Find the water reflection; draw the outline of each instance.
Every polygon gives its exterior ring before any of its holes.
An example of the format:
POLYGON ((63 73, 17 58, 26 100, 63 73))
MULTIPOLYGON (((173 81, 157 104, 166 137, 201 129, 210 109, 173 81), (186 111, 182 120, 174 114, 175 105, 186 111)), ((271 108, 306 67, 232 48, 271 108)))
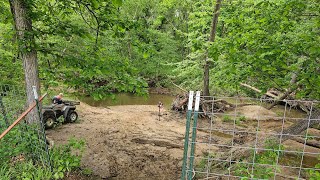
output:
POLYGON ((96 101, 91 97, 83 97, 79 98, 81 101, 92 106, 99 107, 103 107, 121 105, 157 105, 160 100, 163 103, 165 108, 168 109, 171 107, 171 103, 173 102, 174 96, 158 94, 149 94, 149 96, 136 96, 132 94, 124 93, 119 93, 121 94, 116 94, 114 99, 110 98, 108 98, 104 100, 100 100, 96 101))

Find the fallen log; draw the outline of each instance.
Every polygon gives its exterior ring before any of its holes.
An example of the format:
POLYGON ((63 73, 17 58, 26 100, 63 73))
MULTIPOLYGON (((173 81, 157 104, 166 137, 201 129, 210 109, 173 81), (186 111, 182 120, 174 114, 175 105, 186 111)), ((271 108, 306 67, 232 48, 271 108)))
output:
POLYGON ((175 111, 185 111, 187 106, 188 100, 188 96, 187 94, 185 95, 177 95, 171 106, 171 109, 175 111))
POLYGON ((273 108, 273 107, 279 103, 279 101, 281 101, 288 97, 292 92, 296 90, 296 88, 291 88, 288 90, 281 96, 272 103, 267 109, 269 110, 273 108))
MULTIPOLYGON (((262 91, 254 87, 244 83, 240 83, 240 85, 248 88, 259 93, 262 93, 262 91)), ((279 97, 277 96, 272 93, 268 91, 264 94, 266 95, 276 99, 277 98, 279 97)))
MULTIPOLYGON (((310 102, 304 101, 294 100, 294 93, 297 89, 296 85, 295 87, 290 88, 284 93, 281 92, 272 88, 268 90, 265 94, 265 96, 267 96, 266 100, 267 99, 271 98, 269 102, 272 104, 267 108, 268 110, 272 109, 275 105, 279 104, 281 101, 286 104, 291 108, 298 108, 307 113, 309 113, 311 105, 310 102), (290 100, 291 101, 286 101, 286 100, 290 100)), ((261 93, 262 91, 257 88, 244 83, 240 83, 241 86, 246 87, 256 92, 261 93)), ((294 80, 293 82, 290 83, 294 83, 294 80)))
POLYGON ((318 148, 320 148, 320 142, 316 140, 309 140, 311 139, 305 140, 304 138, 298 137, 293 137, 292 140, 296 141, 303 144, 307 144, 306 145, 318 148))
POLYGON ((291 76, 290 85, 289 89, 287 89, 285 93, 277 99, 266 109, 270 110, 271 109, 281 101, 285 99, 299 87, 297 86, 295 86, 295 85, 297 81, 297 73, 295 72, 293 72, 291 76))
MULTIPOLYGON (((219 112, 220 113, 239 107, 250 105, 252 105, 252 103, 233 104, 226 101, 227 100, 220 99, 212 100, 208 100, 204 98, 200 98, 200 109, 199 111, 204 113, 202 113, 198 115, 202 117, 206 117, 208 116, 208 112, 217 113, 219 112)), ((173 102, 171 108, 171 110, 180 111, 186 111, 186 109, 188 101, 188 94, 184 94, 186 95, 178 95, 173 102)))

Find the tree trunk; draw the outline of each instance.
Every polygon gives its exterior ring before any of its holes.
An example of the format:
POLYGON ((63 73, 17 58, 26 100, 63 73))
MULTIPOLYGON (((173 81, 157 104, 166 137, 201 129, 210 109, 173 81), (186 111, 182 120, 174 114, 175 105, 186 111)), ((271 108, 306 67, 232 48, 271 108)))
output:
MULTIPOLYGON (((221 1, 223 0, 216 0, 216 5, 214 11, 214 13, 212 21, 211 31, 210 35, 209 42, 214 42, 215 40, 217 24, 218 24, 218 18, 220 13, 221 1)), ((208 51, 207 49, 206 54, 204 69, 204 85, 203 94, 204 96, 208 96, 210 95, 209 90, 209 77, 210 63, 208 59, 208 51)))
MULTIPOLYGON (((30 10, 28 5, 25 0, 9 0, 11 11, 14 18, 14 22, 19 46, 19 53, 21 58, 23 62, 24 71, 25 75, 25 83, 27 98, 27 107, 34 101, 34 97, 33 93, 32 86, 36 86, 39 97, 40 95, 40 85, 38 71, 37 53, 35 49, 35 42, 32 30, 32 23, 31 19, 28 14, 30 10)), ((27 122, 31 123, 36 122, 39 118, 36 109, 29 113, 27 118, 27 122)))
POLYGON ((204 85, 203 96, 208 96, 210 95, 209 88, 209 68, 210 70, 209 65, 208 57, 207 56, 205 60, 204 71, 204 85))
POLYGON ((211 30, 210 37, 209 41, 212 42, 216 41, 215 40, 216 32, 217 25, 218 23, 218 19, 220 14, 221 1, 223 0, 216 0, 216 5, 214 11, 214 17, 213 15, 211 30))

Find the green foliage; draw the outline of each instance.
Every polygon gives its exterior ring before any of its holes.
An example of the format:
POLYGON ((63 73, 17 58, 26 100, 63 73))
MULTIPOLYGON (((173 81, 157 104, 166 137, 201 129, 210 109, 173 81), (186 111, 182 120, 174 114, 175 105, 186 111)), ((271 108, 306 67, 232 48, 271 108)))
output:
POLYGON ((304 97, 308 96, 312 98, 317 98, 317 94, 313 94, 314 90, 310 89, 307 81, 313 81, 317 84, 314 76, 318 76, 314 68, 308 66, 318 61, 317 58, 308 50, 315 48, 319 48, 319 41, 316 37, 317 30, 313 28, 318 27, 314 18, 310 18, 304 17, 304 14, 315 13, 311 8, 315 2, 311 2, 307 4, 299 0, 291 1, 284 0, 282 1, 268 1, 239 1, 225 8, 225 12, 222 18, 225 23, 227 31, 226 36, 219 41, 223 43, 220 53, 225 53, 227 64, 237 67, 232 71, 232 66, 224 69, 230 71, 233 77, 239 76, 235 81, 250 81, 255 86, 263 88, 264 90, 271 87, 275 87, 281 89, 287 89, 290 85, 291 76, 294 72, 298 74, 297 84, 299 84, 303 93, 304 90, 310 93, 304 95, 304 97), (237 8, 234 6, 241 6, 242 8, 237 8))
POLYGON ((237 119, 240 121, 246 121, 246 117, 245 116, 241 116, 237 119))
POLYGON ((312 134, 307 133, 309 134, 306 135, 306 139, 309 140, 314 140, 316 138, 314 137, 318 137, 312 134))
POLYGON ((51 158, 53 169, 53 177, 56 179, 61 179, 63 178, 65 173, 76 169, 80 167, 81 158, 83 153, 84 149, 85 142, 83 140, 79 141, 75 139, 70 139, 68 144, 57 148, 54 148, 51 152, 51 158))
MULTIPOLYGON (((216 156, 213 154, 205 153, 201 159, 196 165, 196 168, 194 168, 203 172, 206 171, 208 166, 209 166, 208 163, 209 162, 211 162, 207 160, 216 156)), ((203 175, 201 174, 196 173, 196 174, 195 178, 198 179, 204 178, 203 177, 203 175)))
MULTIPOLYGON (((280 169, 278 167, 264 166, 267 165, 276 165, 277 159, 278 158, 279 158, 283 155, 282 150, 285 150, 284 149, 283 145, 278 145, 275 141, 271 140, 270 140, 266 142, 265 143, 265 149, 269 149, 261 153, 255 155, 255 160, 253 161, 257 164, 253 167, 252 172, 251 169, 252 165, 247 165, 246 162, 236 164, 234 168, 235 170, 235 174, 238 176, 242 177, 242 179, 252 179, 250 178, 259 179, 268 179, 274 177, 274 172, 280 173, 280 169), (258 165, 261 164, 263 165, 258 165)), ((252 160, 252 157, 247 158, 252 160)))
POLYGON ((7 165, 2 165, 0 169, 0 174, 2 179, 5 180, 11 180, 11 172, 7 165))
MULTIPOLYGON (((96 99, 103 99, 115 92, 127 92, 141 94, 147 94, 147 86, 168 86, 171 81, 183 87, 202 90, 203 64, 207 52, 210 65, 210 78, 211 90, 217 93, 228 95, 243 93, 251 94, 239 87, 239 82, 245 82, 264 91, 271 87, 284 91, 290 87, 298 89, 296 95, 301 98, 319 98, 318 86, 320 85, 318 60, 320 47, 319 30, 320 22, 318 16, 319 2, 312 0, 306 3, 302 0, 260 0, 256 1, 246 0, 224 1, 220 13, 215 42, 208 43, 209 34, 211 29, 214 1, 208 0, 188 0, 184 1, 172 0, 93 0, 77 1, 73 0, 59 1, 53 0, 47 1, 41 0, 27 1, 28 13, 33 22, 33 34, 36 38, 35 47, 38 52, 40 78, 44 88, 60 86, 63 84, 92 96, 96 99), (296 72, 298 81, 294 84, 290 84, 291 77, 296 72)), ((5 82, 20 84, 23 78, 22 64, 17 53, 17 44, 13 25, 13 21, 8 2, 1 2, 0 29, 0 75, 5 82)))
POLYGON ((16 179, 27 180, 47 180, 51 179, 52 175, 52 171, 51 173, 50 169, 44 168, 40 165, 34 164, 35 163, 31 160, 27 160, 29 161, 24 161, 15 165, 15 167, 11 167, 11 177, 16 179))
POLYGON ((34 144, 39 141, 36 133, 30 127, 20 129, 16 128, 12 130, 1 140, 0 153, 0 175, 1 179, 6 179, 37 180, 62 179, 65 173, 78 169, 80 166, 81 157, 84 149, 84 141, 80 141, 73 139, 69 140, 69 143, 60 147, 54 148, 50 150, 50 156, 51 164, 53 168, 52 171, 48 168, 44 167, 43 163, 35 159, 40 159, 44 158, 45 154, 36 153, 35 148, 41 148, 39 144, 34 144))
POLYGON ((211 157, 211 159, 215 157, 215 156, 214 154, 210 154, 208 153, 204 155, 204 159, 203 157, 200 162, 199 162, 196 167, 198 170, 198 168, 202 171, 206 169, 207 167, 208 162, 208 158, 210 159, 211 157))
POLYGON ((10 43, 15 41, 14 36, 15 31, 14 33, 13 27, 10 23, 12 22, 10 14, 9 7, 7 3, 2 3, 0 4, 1 8, 0 11, 4 13, 0 13, 0 72, 1 82, 5 84, 12 84, 13 82, 17 82, 21 81, 22 77, 22 65, 21 61, 18 60, 17 47, 15 43, 10 43))
MULTIPOLYGON (((265 152, 255 154, 255 161, 254 159, 255 164, 253 169, 251 163, 253 158, 253 151, 251 156, 242 161, 238 163, 232 164, 229 169, 233 175, 241 177, 241 179, 266 179, 273 178, 275 172, 280 173, 280 169, 278 167, 274 168, 271 167, 272 165, 276 166, 277 158, 281 158, 283 154, 284 146, 277 144, 274 140, 270 140, 265 142, 265 146, 264 148, 269 150, 263 151, 265 152), (251 160, 248 164, 247 160, 251 160), (271 166, 265 166, 270 164, 271 166)), ((215 155, 213 154, 204 154, 203 158, 199 162, 195 168, 203 172, 210 166, 212 166, 208 168, 213 168, 214 164, 215 166, 214 161, 208 161, 208 158, 214 159, 215 155)), ((201 174, 197 174, 199 178, 203 178, 201 174)), ((221 172, 222 172, 227 169, 222 169, 221 172)), ((218 172, 221 170, 217 170, 214 172, 218 172)))
POLYGON ((208 43, 213 7, 212 1, 203 0, 191 3, 192 9, 190 12, 188 22, 189 27, 187 32, 188 42, 187 47, 191 49, 187 59, 191 61, 180 62, 177 69, 178 75, 178 80, 190 87, 202 88, 202 69, 206 51, 208 47, 208 59, 211 63, 210 74, 211 88, 214 92, 229 95, 233 95, 240 92, 239 82, 246 82, 265 91, 269 88, 272 87, 282 90, 299 86, 297 93, 298 98, 319 98, 319 94, 316 86, 319 82, 318 60, 319 52, 314 49, 320 49, 319 44, 319 25, 318 10, 320 6, 315 0, 305 3, 301 0, 280 0, 256 1, 248 0, 224 1, 221 10, 215 43, 208 43), (297 83, 290 85, 291 75, 297 73, 297 83), (194 80, 199 84, 193 84, 194 80))
POLYGON ((81 170, 82 174, 83 174, 88 176, 93 174, 93 171, 91 169, 85 168, 83 170, 82 168, 82 172, 81 170))
MULTIPOLYGON (((320 179, 320 171, 318 170, 310 169, 309 172, 309 176, 310 180, 316 180, 320 179)), ((318 163, 314 168, 316 169, 320 169, 320 163, 318 163)), ((317 159, 320 160, 320 158, 317 159)))
POLYGON ((234 120, 228 115, 224 115, 222 119, 223 122, 230 122, 234 120))
MULTIPOLYGON (((231 116, 227 115, 223 115, 222 117, 222 121, 224 122, 231 123, 232 122, 233 124, 234 120, 231 116)), ((236 118, 235 119, 235 123, 239 125, 240 124, 242 124, 240 123, 246 121, 246 117, 244 116, 240 116, 236 118)))
POLYGON ((242 124, 241 123, 246 121, 246 117, 245 116, 241 116, 236 118, 236 122, 234 122, 238 125, 242 124))
MULTIPOLYGON (((46 141, 42 139, 41 132, 39 135, 39 126, 37 123, 31 124, 27 124, 22 121, 8 133, 5 137, 1 139, 0 146, 0 179, 43 180, 48 180, 53 178, 58 179, 63 178, 65 173, 75 170, 80 167, 80 162, 84 147, 84 140, 79 140, 71 139, 68 144, 59 147, 55 147, 49 150, 50 158, 52 167, 52 171, 48 166, 49 161, 45 147, 46 141)), ((9 122, 10 125, 22 112, 19 110, 24 109, 24 96, 20 90, 20 86, 14 86, 0 85, 6 87, 6 96, 1 97, 2 103, 5 105, 6 113, 3 113, 2 107, 0 107, 0 132, 3 132, 6 128, 5 117, 9 122)))

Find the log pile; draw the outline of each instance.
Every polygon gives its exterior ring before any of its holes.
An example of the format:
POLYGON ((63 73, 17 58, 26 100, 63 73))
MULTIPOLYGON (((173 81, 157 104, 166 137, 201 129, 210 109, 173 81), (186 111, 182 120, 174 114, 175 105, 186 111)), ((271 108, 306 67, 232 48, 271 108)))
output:
POLYGON ((188 98, 188 94, 183 94, 185 95, 177 95, 171 106, 171 110, 178 111, 186 111, 187 109, 188 98))
MULTIPOLYGON (((199 112, 204 112, 199 115, 202 117, 208 117, 209 112, 214 113, 222 113, 228 110, 231 110, 237 107, 245 106, 248 105, 252 105, 247 103, 239 104, 235 105, 235 104, 230 103, 225 100, 221 99, 212 100, 208 100, 204 98, 200 98, 200 103, 199 112)), ((184 94, 186 95, 178 95, 173 102, 171 108, 171 110, 183 112, 187 110, 188 100, 188 94, 184 94)), ((194 102, 193 105, 195 104, 194 102)))
MULTIPOLYGON (((216 113, 220 112, 224 112, 229 109, 235 108, 235 105, 231 104, 224 100, 205 100, 204 98, 200 98, 200 103, 199 112, 204 112, 199 114, 200 117, 208 117, 208 113, 211 112, 216 112, 216 113)), ((188 100, 189 99, 188 94, 184 94, 186 95, 180 95, 176 96, 176 97, 172 104, 171 109, 172 110, 181 112, 185 112, 187 110, 188 100)), ((194 102, 193 105, 195 104, 194 102)))
MULTIPOLYGON (((282 102, 283 104, 287 103, 287 105, 291 108, 299 109, 307 113, 309 113, 311 109, 312 103, 313 102, 300 100, 295 100, 295 89, 289 89, 284 92, 282 92, 274 88, 270 88, 265 94, 263 94, 261 98, 265 100, 270 103, 271 103, 269 107, 266 109, 271 109, 276 105, 282 102)), ((248 88, 258 93, 262 93, 262 91, 254 87, 244 83, 240 83, 241 86, 248 88)))
MULTIPOLYGON (((271 103, 267 109, 271 109, 278 104, 282 104, 285 105, 286 103, 289 108, 299 109, 307 113, 309 113, 313 104, 309 101, 295 100, 295 95, 292 89, 283 93, 276 89, 270 88, 261 98, 265 102, 271 103)), ((252 104, 236 104, 238 105, 233 104, 221 99, 210 100, 202 98, 200 100, 200 112, 203 112, 206 116, 208 112, 214 112, 219 113, 234 109, 236 107, 247 106, 252 104)), ((171 107, 172 110, 181 112, 187 110, 188 99, 188 95, 187 93, 183 95, 177 95, 171 107)), ((261 93, 262 91, 256 88, 244 83, 240 83, 241 86, 248 88, 256 92, 261 93)), ((239 99, 241 103, 241 98, 239 98, 239 99)))

